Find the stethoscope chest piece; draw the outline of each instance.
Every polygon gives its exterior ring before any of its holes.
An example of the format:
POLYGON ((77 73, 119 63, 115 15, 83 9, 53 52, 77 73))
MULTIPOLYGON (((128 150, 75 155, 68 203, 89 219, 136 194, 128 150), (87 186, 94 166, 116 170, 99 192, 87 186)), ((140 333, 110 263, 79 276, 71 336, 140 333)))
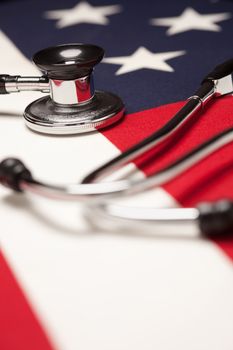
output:
POLYGON ((109 126, 119 120, 124 115, 123 105, 119 97, 110 93, 100 91, 96 91, 94 96, 88 103, 84 103, 77 106, 73 105, 59 105, 53 102, 53 100, 48 96, 44 97, 33 102, 25 108, 24 117, 27 126, 31 129, 38 132, 50 134, 70 134, 90 132, 109 126))
POLYGON ((103 91, 95 91, 94 87, 92 70, 94 66, 100 62, 104 54, 104 50, 98 46, 81 44, 70 44, 47 48, 36 53, 33 58, 34 62, 44 75, 40 77, 1 76, 0 87, 2 94, 4 89, 6 93, 30 90, 34 90, 44 92, 49 92, 50 94, 35 101, 26 107, 24 114, 26 125, 31 129, 40 133, 53 134, 72 134, 89 132, 104 128, 118 121, 124 114, 124 107, 123 103, 119 97, 111 93, 103 91))

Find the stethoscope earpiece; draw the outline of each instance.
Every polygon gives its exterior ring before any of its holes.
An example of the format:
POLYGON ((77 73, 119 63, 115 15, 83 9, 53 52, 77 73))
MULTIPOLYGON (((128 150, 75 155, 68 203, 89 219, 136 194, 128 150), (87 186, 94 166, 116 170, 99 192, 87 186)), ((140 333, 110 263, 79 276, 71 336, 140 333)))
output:
POLYGON ((94 45, 76 44, 68 44, 47 48, 38 52, 33 56, 33 60, 37 67, 43 72, 43 76, 39 77, 27 77, 3 75, 0 76, 0 94, 24 91, 38 91, 51 94, 35 101, 26 107, 24 114, 26 125, 31 129, 38 132, 50 134, 73 134, 94 131, 108 126, 116 122, 121 119, 124 113, 124 105, 120 98, 114 94, 103 91, 95 91, 92 72, 95 65, 101 61, 104 55, 104 50, 100 47, 94 45))

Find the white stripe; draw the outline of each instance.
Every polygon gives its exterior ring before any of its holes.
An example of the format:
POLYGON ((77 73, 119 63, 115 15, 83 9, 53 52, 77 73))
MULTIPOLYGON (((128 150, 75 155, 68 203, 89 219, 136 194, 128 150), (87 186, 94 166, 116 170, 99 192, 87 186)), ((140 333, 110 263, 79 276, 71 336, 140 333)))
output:
MULTIPOLYGON (((161 239, 148 238, 142 234, 136 237, 123 232, 116 234, 92 231, 83 220, 80 207, 74 203, 68 204, 15 195, 1 188, 0 193, 1 201, 0 205, 1 221, 0 240, 4 251, 28 296, 58 348, 65 350, 83 349, 88 350, 98 349, 105 350, 143 349, 216 350, 232 350, 233 338, 232 328, 233 320, 233 269, 228 259, 211 242, 161 239)), ((47 181, 62 182, 78 181, 96 166, 118 154, 118 150, 99 133, 82 136, 56 137, 42 136, 27 130, 21 117, 1 116, 0 141, 1 157, 12 155, 21 157, 34 171, 38 176, 47 181)), ((2 53, 0 60, 2 73, 11 73, 34 74, 35 68, 15 47, 4 34, 0 34, 0 48, 2 53)), ((24 94, 1 97, 1 111, 22 113, 24 106, 34 98, 35 94, 24 94)), ((140 197, 139 204, 154 202, 158 204, 177 205, 165 191, 161 189, 140 197)))

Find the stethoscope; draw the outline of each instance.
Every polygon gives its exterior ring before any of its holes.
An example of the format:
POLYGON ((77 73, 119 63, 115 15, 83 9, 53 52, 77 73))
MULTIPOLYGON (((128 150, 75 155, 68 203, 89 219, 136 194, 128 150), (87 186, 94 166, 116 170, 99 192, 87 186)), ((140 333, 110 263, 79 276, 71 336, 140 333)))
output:
POLYGON ((94 90, 93 68, 102 60, 105 51, 100 47, 94 45, 76 44, 66 44, 44 49, 36 53, 33 57, 33 61, 44 75, 36 77, 11 76, 6 74, 0 76, 0 94, 6 94, 24 91, 38 91, 49 94, 31 103, 24 111, 24 119, 27 126, 31 129, 40 133, 53 134, 72 134, 89 132, 106 127, 118 121, 123 117, 125 109, 123 103, 119 97, 109 92, 94 90))
MULTIPOLYGON (((202 235, 215 236, 231 232, 233 228, 233 203, 229 200, 222 200, 215 203, 202 203, 196 208, 137 208, 115 204, 110 201, 114 198, 121 198, 137 194, 164 184, 201 160, 233 140, 233 127, 218 134, 192 150, 169 165, 144 179, 136 180, 127 175, 127 166, 134 160, 160 143, 170 139, 181 126, 201 109, 205 109, 209 101, 233 92, 233 58, 217 67, 205 77, 199 89, 189 98, 184 106, 160 129, 154 132, 148 137, 86 176, 80 184, 57 186, 46 184, 35 179, 27 168, 20 160, 12 158, 5 159, 0 164, 0 183, 18 192, 30 192, 53 199, 81 201, 86 204, 87 208, 98 215, 110 220, 129 224, 136 221, 150 224, 163 223, 184 223, 191 222, 197 224, 202 235), (115 177, 114 181, 110 179, 111 174, 115 177), (126 170, 123 176, 121 170, 126 170)), ((54 75, 58 73, 61 80, 61 73, 64 68, 63 80, 68 75, 71 79, 75 78, 72 74, 74 67, 70 70, 70 66, 74 65, 75 58, 66 66, 62 60, 61 67, 58 61, 58 52, 65 47, 65 51, 71 49, 78 62, 78 55, 85 56, 85 45, 75 44, 42 50, 33 57, 38 64, 37 58, 42 58, 52 51, 50 65, 54 75), (57 64, 52 64, 53 58, 57 60, 57 64), (80 51, 75 51, 77 47, 81 47, 80 51)), ((27 111, 35 104, 40 112, 40 108, 37 103, 46 105, 51 97, 46 97, 32 103, 25 111, 25 118, 27 118, 27 111)), ((10 92, 9 79, 4 75, 1 86, 2 92, 10 92)), ((68 107, 52 102, 61 111, 68 107)), ((85 103, 78 104, 74 108, 85 107, 85 103)), ((86 103, 92 103, 95 98, 95 94, 86 103)), ((88 69, 93 65, 93 60, 90 59, 88 69)), ((43 69, 48 69, 48 65, 43 64, 43 69)), ((86 65, 82 74, 87 74, 86 65)), ((121 114, 125 108, 121 103, 121 114)), ((100 48, 94 47, 95 54, 100 48)), ((42 109, 44 114, 48 105, 42 109)), ((83 66, 76 64, 82 70, 83 66)), ((78 125, 75 121, 75 130, 78 125)), ((67 127, 62 123, 62 128, 67 127)), ((49 76, 49 80, 55 77, 49 76)), ((39 130, 33 126, 33 130, 39 130)), ((72 126, 68 123, 68 128, 72 126)), ((102 97, 104 100, 104 92, 102 97)), ((55 116, 59 119, 59 115, 55 116)))

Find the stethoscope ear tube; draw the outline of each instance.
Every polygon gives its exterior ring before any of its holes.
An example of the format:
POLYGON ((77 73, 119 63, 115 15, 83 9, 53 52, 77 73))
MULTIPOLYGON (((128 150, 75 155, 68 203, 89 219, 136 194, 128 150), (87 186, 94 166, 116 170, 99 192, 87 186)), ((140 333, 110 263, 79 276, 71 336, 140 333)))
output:
POLYGON ((113 197, 132 195, 142 192, 151 188, 159 186, 171 180, 215 151, 233 141, 233 128, 229 128, 216 135, 190 151, 164 168, 144 179, 138 180, 133 180, 125 179, 121 180, 92 183, 57 186, 43 183, 34 179, 30 171, 20 160, 13 158, 7 158, 0 163, 0 183, 18 192, 25 191, 29 191, 34 192, 40 195, 55 199, 68 200, 73 200, 96 199, 96 202, 102 202, 113 197))

